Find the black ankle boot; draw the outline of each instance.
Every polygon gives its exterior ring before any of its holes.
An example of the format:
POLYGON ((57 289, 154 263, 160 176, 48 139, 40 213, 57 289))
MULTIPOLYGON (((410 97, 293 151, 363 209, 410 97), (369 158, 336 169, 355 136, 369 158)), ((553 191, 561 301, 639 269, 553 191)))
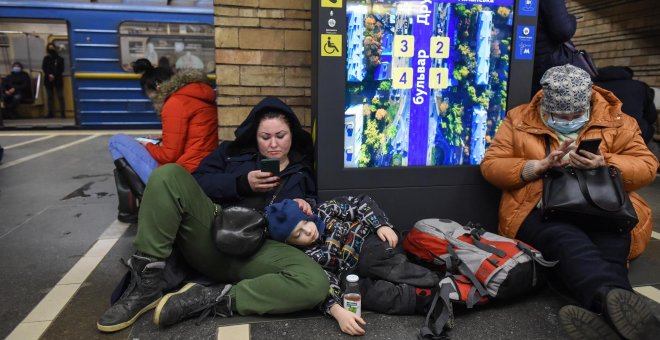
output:
POLYGON ((573 340, 619 340, 620 338, 614 329, 599 315, 589 310, 573 305, 566 305, 559 310, 559 322, 562 328, 568 337, 573 340))
POLYGON ((176 292, 165 295, 160 301, 155 310, 153 320, 155 324, 165 327, 172 325, 182 320, 194 317, 199 317, 198 323, 207 316, 215 316, 228 317, 232 316, 231 298, 228 294, 231 284, 221 284, 207 287, 193 282, 192 281, 176 292))
POLYGON ((156 306, 162 295, 162 290, 164 286, 163 277, 163 271, 165 266, 165 262, 152 258, 142 256, 135 254, 125 264, 129 269, 131 273, 130 284, 116 303, 106 310, 97 323, 97 327, 100 331, 107 332, 115 332, 130 326, 136 321, 139 316, 156 306))
POLYGON ((138 201, 137 199, 128 185, 126 179, 121 175, 117 169, 113 170, 117 192, 118 202, 118 221, 126 223, 137 223, 138 219, 138 201))
POLYGON ((116 168, 119 172, 126 180, 128 185, 139 200, 142 198, 145 188, 145 183, 141 180, 139 176, 126 160, 125 158, 120 158, 114 161, 116 168))

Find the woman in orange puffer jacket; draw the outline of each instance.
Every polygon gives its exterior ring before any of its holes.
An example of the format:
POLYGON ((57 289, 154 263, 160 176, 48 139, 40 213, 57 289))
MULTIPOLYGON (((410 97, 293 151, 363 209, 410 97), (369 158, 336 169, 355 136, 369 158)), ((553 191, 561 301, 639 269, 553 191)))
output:
POLYGON ((570 65, 549 68, 541 80, 542 90, 537 93, 530 103, 514 108, 507 114, 481 164, 481 172, 488 181, 503 190, 499 212, 499 231, 505 236, 518 238, 541 251, 546 259, 560 261, 550 272, 553 285, 575 299, 581 306, 566 306, 559 311, 560 323, 572 339, 591 339, 595 333, 601 338, 619 338, 614 329, 626 338, 639 338, 660 330, 660 323, 652 316, 642 298, 633 293, 628 277, 627 260, 641 254, 649 240, 652 228, 652 214, 648 205, 635 191, 650 183, 655 179, 658 162, 646 146, 636 121, 621 111, 621 103, 612 93, 593 86, 590 77, 585 71, 570 65), (623 234, 605 230, 602 226, 579 224, 570 221, 542 219, 540 206, 543 187, 541 176, 551 167, 566 165, 586 169, 613 164, 621 171, 625 189, 629 194, 640 221, 632 232, 623 234), (580 140, 602 138, 598 154, 581 151, 579 155, 573 151, 580 140), (550 142, 551 153, 546 157, 545 143, 546 137, 550 142), (628 316, 621 319, 622 312, 628 316))

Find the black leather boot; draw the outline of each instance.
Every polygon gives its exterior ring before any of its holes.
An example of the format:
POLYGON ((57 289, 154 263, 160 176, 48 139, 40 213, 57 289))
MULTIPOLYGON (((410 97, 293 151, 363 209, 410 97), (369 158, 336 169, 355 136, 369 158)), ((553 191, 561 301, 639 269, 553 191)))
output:
POLYGON ((178 291, 165 295, 160 301, 156 307, 153 320, 155 324, 165 327, 170 326, 183 320, 194 317, 198 317, 198 323, 204 318, 208 316, 213 316, 228 317, 232 316, 231 298, 228 293, 232 285, 228 284, 218 284, 207 287, 191 281, 178 291))
POLYGON ((144 313, 155 307, 162 296, 162 291, 164 287, 163 274, 165 263, 164 261, 135 254, 124 264, 130 269, 131 277, 129 285, 116 303, 106 310, 97 323, 97 328, 103 332, 113 332, 118 331, 130 326, 144 313))
POLYGON ((142 198, 145 188, 145 183, 143 183, 139 176, 126 160, 125 158, 120 158, 114 161, 116 168, 119 172, 126 180, 128 185, 139 200, 142 198))
POLYGON ((119 172, 117 169, 113 170, 117 190, 118 204, 118 221, 126 223, 137 223, 138 219, 138 200, 133 193, 126 180, 119 172))

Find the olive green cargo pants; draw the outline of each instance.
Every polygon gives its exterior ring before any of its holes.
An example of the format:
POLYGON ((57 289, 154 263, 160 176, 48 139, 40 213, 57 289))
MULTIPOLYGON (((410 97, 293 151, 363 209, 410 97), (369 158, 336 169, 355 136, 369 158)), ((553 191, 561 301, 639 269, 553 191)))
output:
POLYGON ((150 176, 140 208, 137 234, 134 244, 138 250, 148 255, 160 258, 167 258, 171 253, 173 243, 177 245, 187 262, 198 271, 219 282, 235 283, 230 292, 237 311, 240 315, 285 313, 312 308, 325 300, 329 290, 328 281, 321 267, 299 249, 279 242, 268 240, 255 255, 244 259, 230 257, 218 252, 211 238, 211 227, 216 206, 206 195, 194 178, 183 168, 175 164, 168 164, 154 170, 150 176))

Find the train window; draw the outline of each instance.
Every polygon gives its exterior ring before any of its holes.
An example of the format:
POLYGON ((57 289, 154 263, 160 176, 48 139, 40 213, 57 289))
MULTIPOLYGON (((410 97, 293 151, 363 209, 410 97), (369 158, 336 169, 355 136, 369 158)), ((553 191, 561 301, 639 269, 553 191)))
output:
POLYGON ((142 22, 122 22, 119 28, 120 35, 121 57, 122 68, 127 71, 132 71, 131 62, 140 58, 147 58, 155 65, 161 65, 165 63, 176 69, 193 68, 211 72, 215 70, 215 60, 214 31, 212 25, 202 24, 180 23, 142 22))

